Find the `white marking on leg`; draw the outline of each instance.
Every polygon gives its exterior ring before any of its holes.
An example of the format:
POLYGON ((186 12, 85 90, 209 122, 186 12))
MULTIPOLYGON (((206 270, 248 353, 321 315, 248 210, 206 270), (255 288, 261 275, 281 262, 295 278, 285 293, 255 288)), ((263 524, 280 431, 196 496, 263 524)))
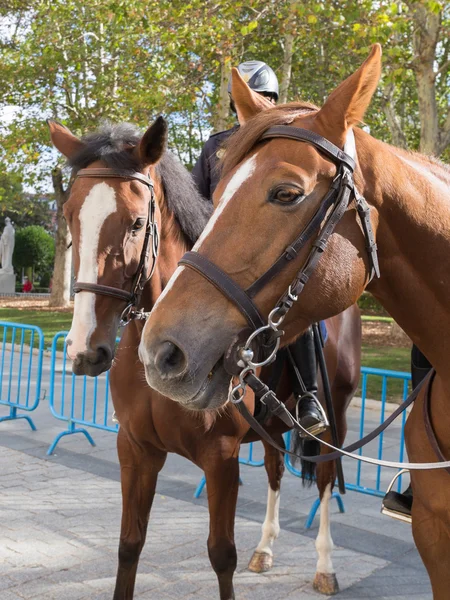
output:
POLYGON ((266 514, 264 522, 262 526, 262 537, 256 549, 256 552, 269 554, 271 556, 273 555, 272 548, 274 541, 278 537, 280 529, 279 522, 280 489, 274 491, 269 485, 268 490, 268 494, 266 514))
POLYGON ((335 573, 332 562, 331 555, 334 548, 334 544, 331 536, 330 525, 330 511, 331 489, 331 484, 328 484, 321 499, 320 510, 320 522, 318 535, 315 543, 318 554, 317 569, 316 568, 317 573, 326 574, 331 574, 335 573))
MULTIPOLYGON (((87 283, 97 283, 98 277, 98 248, 101 229, 107 217, 117 210, 115 191, 112 187, 103 182, 93 186, 83 203, 79 213, 80 229, 80 241, 79 245, 80 265, 76 280, 87 283)), ((76 355, 88 349, 90 338, 97 325, 95 310, 95 294, 83 291, 75 295, 74 313, 71 328, 67 337, 71 344, 66 347, 70 359, 75 359, 76 355)))

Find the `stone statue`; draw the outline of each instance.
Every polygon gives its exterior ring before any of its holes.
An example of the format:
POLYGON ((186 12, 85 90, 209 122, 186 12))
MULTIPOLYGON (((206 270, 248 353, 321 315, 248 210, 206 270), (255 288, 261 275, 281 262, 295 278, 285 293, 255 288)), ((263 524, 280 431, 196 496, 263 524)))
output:
POLYGON ((12 258, 15 244, 15 231, 10 218, 6 216, 5 223, 5 227, 2 235, 0 239, 0 257, 1 265, 0 274, 13 274, 12 258))

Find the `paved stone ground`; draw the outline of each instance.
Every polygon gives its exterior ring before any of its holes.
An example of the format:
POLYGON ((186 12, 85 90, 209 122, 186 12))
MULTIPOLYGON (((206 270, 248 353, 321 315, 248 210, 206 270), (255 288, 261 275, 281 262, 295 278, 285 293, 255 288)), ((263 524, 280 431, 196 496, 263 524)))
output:
MULTIPOLYGON (((63 438, 53 458, 45 454, 54 437, 65 425, 51 417, 47 402, 43 401, 33 417, 39 430, 32 433, 24 421, 0 423, 0 600, 111 600, 113 591, 121 507, 118 465, 115 450, 115 434, 92 430, 97 445, 94 449, 79 435, 63 438)), ((180 457, 171 454, 160 477, 149 528, 149 535, 140 563, 135 598, 157 600, 218 598, 216 581, 207 556, 208 515, 205 497, 193 500, 193 493, 202 475, 199 469, 180 457)), ((339 514, 334 504, 332 532, 336 547, 333 558, 341 588, 339 600, 360 600, 366 598, 397 600, 428 600, 432 597, 427 576, 414 547, 409 526, 382 517, 379 512, 380 499, 350 492, 345 496, 346 514, 339 514)), ((275 565, 270 573, 256 575, 246 570, 246 565, 260 537, 260 526, 264 518, 267 484, 264 469, 242 467, 243 485, 240 490, 236 526, 239 563, 235 579, 237 600, 291 599, 320 600, 311 585, 316 561, 314 539, 317 534, 317 521, 309 531, 304 529, 305 517, 316 495, 315 488, 302 489, 299 479, 287 474, 283 480, 281 510, 281 532, 275 547, 275 565)), ((394 428, 385 437, 386 457, 398 455, 398 429, 394 428)), ((349 439, 356 437, 358 417, 357 411, 351 411, 349 439)), ((355 465, 346 463, 349 481, 354 476, 355 465)), ((366 472, 366 482, 374 479, 376 472, 366 472)), ((381 480, 386 483, 392 473, 381 473, 381 480)), ((7 412, 2 406, 0 415, 7 412)))

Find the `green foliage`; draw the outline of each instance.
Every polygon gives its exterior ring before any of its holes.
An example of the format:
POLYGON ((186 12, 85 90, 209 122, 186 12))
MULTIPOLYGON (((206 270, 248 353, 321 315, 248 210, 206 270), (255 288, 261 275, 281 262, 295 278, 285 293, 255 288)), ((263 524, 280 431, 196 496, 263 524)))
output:
MULTIPOLYGON (((383 78, 365 120, 372 134, 389 142, 396 139, 385 109, 388 104, 394 111, 408 146, 413 150, 419 147, 420 126, 413 42, 413 11, 418 2, 361 0, 357 2, 319 1, 221 0, 215 3, 203 0, 150 0, 145 3, 138 0, 87 0, 81 3, 74 0, 38 0, 31 6, 18 0, 10 0, 0 12, 6 14, 10 27, 0 31, 0 106, 13 106, 17 109, 10 123, 0 126, 0 160, 13 171, 19 166, 23 182, 47 190, 49 186, 48 172, 58 159, 51 147, 45 117, 58 118, 78 136, 94 129, 102 119, 134 122, 144 130, 159 112, 170 119, 170 146, 189 167, 193 165, 214 121, 219 95, 221 64, 234 65, 243 60, 263 59, 281 76, 285 35, 294 34, 295 42, 289 99, 302 98, 321 104, 332 89, 358 66, 367 55, 372 43, 382 42, 384 59, 383 78)), ((444 123, 448 111, 450 86, 447 64, 450 55, 449 14, 442 2, 423 1, 429 10, 441 14, 442 20, 436 55, 436 91, 440 122, 444 123)))
POLYGON ((385 310, 379 302, 368 292, 364 292, 361 296, 358 301, 358 305, 360 309, 363 314, 372 314, 385 315, 387 314, 385 310))
POLYGON ((51 230, 52 225, 51 220, 51 213, 49 207, 49 197, 26 193, 23 189, 21 176, 15 172, 2 172, 0 175, 0 223, 4 222, 5 217, 10 217, 16 227, 20 228, 32 225, 40 225, 49 230, 51 230))
POLYGON ((38 271, 48 269, 53 263, 55 250, 54 241, 50 234, 41 226, 32 225, 19 230, 16 233, 15 245, 13 259, 13 264, 16 269, 31 267, 38 271))

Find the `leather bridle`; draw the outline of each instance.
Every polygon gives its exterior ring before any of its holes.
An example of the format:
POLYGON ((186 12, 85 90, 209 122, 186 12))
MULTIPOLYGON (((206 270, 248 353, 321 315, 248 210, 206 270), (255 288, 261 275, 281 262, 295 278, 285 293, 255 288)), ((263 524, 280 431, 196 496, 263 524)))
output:
POLYGON ((145 319, 148 315, 138 308, 143 290, 146 284, 152 276, 155 270, 159 246, 159 233, 157 223, 155 219, 156 205, 153 182, 150 177, 136 171, 120 170, 109 168, 89 168, 79 170, 74 178, 116 178, 139 181, 149 189, 150 195, 144 241, 137 270, 132 281, 131 292, 118 288, 99 284, 76 281, 73 289, 74 293, 89 292, 118 299, 127 303, 121 314, 120 321, 122 327, 134 319, 145 319), (152 260, 151 267, 149 263, 150 252, 152 260))
MULTIPOLYGON (((275 335, 274 339, 278 339, 274 352, 279 348, 279 333, 277 329, 297 299, 315 269, 331 235, 353 199, 361 222, 370 264, 370 279, 379 275, 377 248, 370 220, 370 208, 365 200, 356 189, 353 177, 355 162, 353 158, 328 140, 314 132, 290 126, 282 125, 269 128, 257 141, 262 141, 277 138, 286 138, 311 144, 336 164, 338 171, 328 191, 314 215, 306 226, 267 271, 262 275, 245 291, 221 269, 206 257, 194 251, 187 252, 178 263, 195 270, 210 282, 237 307, 244 316, 253 333, 243 348, 248 351, 252 342, 254 352, 256 338, 261 332, 266 339, 268 334, 275 335), (286 292, 282 296, 270 314, 268 326, 252 299, 296 258, 315 232, 318 232, 305 262, 286 292)), ((247 361, 247 366, 254 367, 264 365, 247 361)), ((229 360, 224 366, 230 368, 229 360)), ((233 376, 238 374, 231 368, 233 376)))
POLYGON ((360 440, 344 448, 339 448, 313 435, 305 429, 276 396, 275 392, 262 382, 256 374, 257 369, 271 363, 275 359, 283 332, 279 327, 303 290, 325 249, 330 236, 345 213, 351 201, 354 200, 365 238, 370 267, 369 280, 380 275, 376 244, 370 220, 370 207, 355 187, 353 176, 355 161, 351 156, 318 134, 301 128, 280 125, 269 128, 258 141, 276 138, 285 138, 310 143, 334 162, 338 168, 338 172, 318 209, 304 229, 268 270, 244 291, 234 280, 207 258, 194 251, 187 252, 178 263, 193 269, 210 282, 239 309, 253 331, 248 337, 248 329, 242 330, 224 356, 224 368, 232 375, 238 378, 239 383, 230 391, 229 398, 249 424, 259 435, 279 451, 315 463, 327 462, 345 456, 374 465, 412 470, 446 469, 450 474, 450 461, 446 461, 439 447, 430 419, 429 410, 431 387, 435 372, 431 372, 426 379, 425 421, 428 435, 437 458, 443 462, 431 463, 403 463, 371 458, 354 453, 376 437, 415 400, 421 387, 417 387, 405 402, 397 408, 395 412, 372 432, 360 440), (267 407, 269 413, 281 419, 286 425, 315 440, 334 452, 313 456, 299 456, 280 446, 250 412, 243 401, 247 385, 252 388, 257 398, 267 407), (305 262, 287 290, 281 297, 269 315, 267 325, 253 301, 253 297, 267 285, 297 256, 316 231, 316 236, 305 262), (262 351, 266 351, 259 363, 253 361, 254 356, 260 355, 262 351))

